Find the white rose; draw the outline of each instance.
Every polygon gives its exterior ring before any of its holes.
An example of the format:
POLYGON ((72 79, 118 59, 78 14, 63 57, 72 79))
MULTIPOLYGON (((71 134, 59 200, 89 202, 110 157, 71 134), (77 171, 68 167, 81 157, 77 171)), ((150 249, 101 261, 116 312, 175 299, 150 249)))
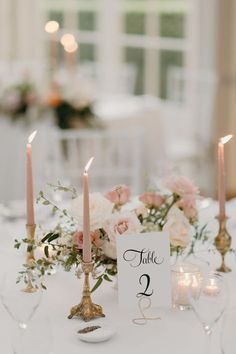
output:
MULTIPOLYGON (((94 231, 102 227, 105 221, 111 217, 113 208, 113 204, 108 200, 100 193, 91 193, 89 197, 90 222, 90 227, 91 231, 94 231)), ((80 230, 84 229, 83 228, 83 195, 81 195, 73 201, 73 205, 71 213, 73 217, 74 217, 79 220, 78 221, 79 225, 78 224, 80 230)))
POLYGON ((190 237, 191 230, 191 226, 188 220, 184 214, 178 207, 174 206, 170 209, 170 210, 167 216, 167 221, 163 228, 164 231, 168 231, 170 235, 170 242, 172 246, 176 247, 178 246, 182 247, 186 247, 189 243, 191 240, 191 235, 190 237))
POLYGON ((110 239, 110 241, 104 241, 102 248, 103 252, 107 257, 115 260, 117 258, 116 241, 115 239, 110 239))

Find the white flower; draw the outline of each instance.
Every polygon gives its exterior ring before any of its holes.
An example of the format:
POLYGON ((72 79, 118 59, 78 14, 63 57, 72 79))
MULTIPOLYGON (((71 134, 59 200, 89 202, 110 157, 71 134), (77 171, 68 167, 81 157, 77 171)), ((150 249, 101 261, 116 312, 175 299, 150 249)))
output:
POLYGON ((186 247, 189 243, 191 240, 190 231, 191 233, 191 226, 188 220, 184 214, 178 207, 174 206, 170 209, 170 210, 167 216, 167 221, 163 228, 164 231, 168 231, 170 235, 170 241, 171 245, 175 247, 179 246, 182 247, 186 247))
POLYGON ((103 227, 105 231, 108 235, 110 241, 105 241, 103 245, 103 251, 106 256, 115 259, 117 258, 116 247, 116 237, 121 235, 136 234, 142 232, 143 228, 140 222, 135 213, 115 213, 110 219, 106 221, 103 227))
MULTIPOLYGON (((89 197, 90 221, 90 231, 94 231, 103 227, 104 222, 111 217, 113 208, 113 204, 108 200, 100 193, 91 193, 89 197)), ((83 230, 83 195, 80 196, 74 200, 73 205, 72 216, 78 219, 79 225, 78 225, 80 230, 83 230)))

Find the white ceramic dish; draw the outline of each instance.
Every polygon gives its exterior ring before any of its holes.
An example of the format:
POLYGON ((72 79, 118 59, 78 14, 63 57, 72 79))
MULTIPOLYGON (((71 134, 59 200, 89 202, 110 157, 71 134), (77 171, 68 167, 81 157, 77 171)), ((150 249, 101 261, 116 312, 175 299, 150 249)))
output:
POLYGON ((79 331, 87 327, 94 326, 101 326, 101 328, 99 328, 93 331, 86 333, 78 333, 77 331, 77 335, 81 341, 92 343, 96 343, 106 341, 113 337, 114 336, 116 332, 115 329, 110 327, 95 323, 90 323, 88 324, 84 324, 79 327, 78 330, 79 331))

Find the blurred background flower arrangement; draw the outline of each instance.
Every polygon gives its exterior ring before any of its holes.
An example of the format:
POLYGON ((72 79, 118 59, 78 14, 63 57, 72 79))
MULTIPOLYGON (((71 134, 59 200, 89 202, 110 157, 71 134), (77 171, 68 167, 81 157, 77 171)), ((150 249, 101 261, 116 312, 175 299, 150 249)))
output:
POLYGON ((28 78, 26 78, 17 84, 8 87, 4 90, 0 99, 0 113, 7 115, 11 118, 13 122, 20 120, 24 121, 26 125, 30 123, 29 119, 32 119, 32 115, 35 116, 37 110, 40 104, 38 94, 34 85, 28 78))
POLYGON ((79 129, 102 128, 103 124, 97 119, 93 109, 93 102, 88 97, 85 101, 76 95, 76 99, 72 96, 65 95, 63 86, 56 82, 52 83, 50 92, 46 95, 40 93, 36 86, 26 74, 24 78, 14 85, 5 88, 0 99, 0 113, 11 118, 12 122, 21 122, 27 126, 34 124, 41 118, 42 114, 46 112, 54 117, 55 124, 61 129, 79 129))

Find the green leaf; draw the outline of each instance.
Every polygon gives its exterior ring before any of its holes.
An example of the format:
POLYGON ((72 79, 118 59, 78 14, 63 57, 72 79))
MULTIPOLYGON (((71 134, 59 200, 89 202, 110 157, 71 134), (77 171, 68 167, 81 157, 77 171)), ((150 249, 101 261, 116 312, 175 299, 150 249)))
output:
POLYGON ((50 202, 46 200, 43 200, 45 201, 41 204, 46 205, 50 205, 50 202))
POLYGON ((97 281, 91 291, 92 292, 93 292, 100 286, 103 281, 102 277, 99 277, 97 281))
POLYGON ((27 250, 27 252, 31 252, 33 249, 32 245, 28 245, 27 250))
POLYGON ((14 247, 14 248, 19 249, 21 245, 21 243, 19 242, 15 244, 14 247))
POLYGON ((48 233, 48 235, 47 233, 45 237, 42 237, 44 238, 40 241, 43 243, 47 240, 48 240, 48 238, 52 235, 54 234, 52 233, 48 233))
POLYGON ((105 274, 104 277, 105 280, 111 282, 113 281, 107 276, 109 275, 105 274))
POLYGON ((60 235, 58 233, 56 234, 52 234, 48 239, 48 241, 49 243, 58 238, 59 238, 60 235))
POLYGON ((55 213, 57 212, 58 208, 57 206, 53 206, 52 212, 55 213))
POLYGON ((47 246, 44 247, 44 252, 46 257, 49 258, 49 247, 47 246))

